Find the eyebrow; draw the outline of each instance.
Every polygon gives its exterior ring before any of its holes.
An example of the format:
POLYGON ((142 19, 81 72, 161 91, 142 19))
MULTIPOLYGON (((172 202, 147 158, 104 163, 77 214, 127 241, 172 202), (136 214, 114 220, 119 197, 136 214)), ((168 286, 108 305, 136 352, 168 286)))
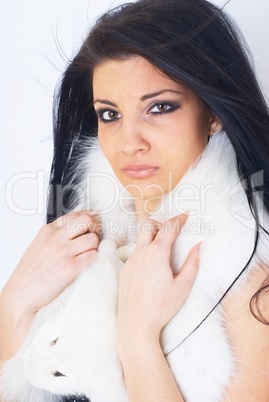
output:
POLYGON ((165 89, 165 90, 158 91, 153 93, 147 94, 141 97, 140 99, 141 101, 145 101, 146 100, 162 94, 166 92, 170 92, 179 94, 183 94, 179 91, 169 89, 165 89))
MULTIPOLYGON (((148 94, 143 95, 140 99, 142 102, 146 100, 157 96, 162 94, 166 92, 170 92, 180 94, 182 94, 182 92, 174 90, 169 89, 166 89, 159 91, 148 94)), ((93 104, 97 103, 97 102, 109 105, 115 107, 117 107, 118 106, 114 103, 108 100, 102 99, 98 99, 94 100, 93 104)))
POLYGON ((108 100, 99 99, 95 99, 97 100, 94 100, 93 104, 97 103, 97 102, 106 104, 112 106, 117 107, 117 105, 112 102, 108 100))

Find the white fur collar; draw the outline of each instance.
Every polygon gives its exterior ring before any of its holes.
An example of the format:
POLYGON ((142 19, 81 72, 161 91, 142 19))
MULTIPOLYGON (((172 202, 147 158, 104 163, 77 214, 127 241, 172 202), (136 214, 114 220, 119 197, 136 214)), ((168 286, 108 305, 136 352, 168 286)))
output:
MULTIPOLYGON (((136 241, 136 222, 132 200, 119 183, 96 142, 91 147, 79 168, 82 178, 78 192, 80 196, 76 208, 94 209, 100 214, 104 228, 104 239, 100 244, 98 257, 95 263, 88 269, 57 299, 39 312, 27 340, 17 355, 2 367, 0 389, 7 402, 58 401, 56 394, 85 394, 94 402, 128 402, 119 359, 116 352, 115 327, 116 323, 118 274, 124 265, 122 261, 131 250, 122 247, 136 241), (65 377, 56 377, 52 374, 55 370, 64 373, 65 377), (51 341, 58 338, 57 342, 52 348, 51 341)), ((249 209, 245 193, 237 173, 234 150, 224 132, 212 137, 203 154, 172 192, 165 196, 158 211, 154 214, 152 218, 163 221, 181 212, 189 211, 188 221, 175 243, 172 253, 173 270, 179 271, 189 251, 197 242, 202 241, 199 273, 190 295, 184 306, 162 332, 162 345, 173 374, 187 402, 215 402, 220 401, 227 385, 236 374, 236 357, 230 347, 223 320, 221 306, 217 307, 192 335, 187 337, 205 318, 240 273, 250 258, 254 246, 256 233, 255 222, 249 209)), ((258 250, 250 265, 231 290, 238 291, 251 270, 255 269, 261 258, 266 261, 268 252, 268 238, 261 233, 258 250)), ((266 226, 268 228, 268 218, 266 214, 266 226)))

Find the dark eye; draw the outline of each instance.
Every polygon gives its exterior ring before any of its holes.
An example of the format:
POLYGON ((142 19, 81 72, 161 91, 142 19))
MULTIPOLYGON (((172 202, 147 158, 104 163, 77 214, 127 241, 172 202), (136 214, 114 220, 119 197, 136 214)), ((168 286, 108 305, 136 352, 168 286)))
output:
POLYGON ((179 105, 169 102, 162 102, 158 103, 155 103, 152 107, 149 112, 153 114, 163 114, 171 112, 179 108, 179 105))
POLYGON ((98 118, 101 122, 106 123, 112 122, 121 118, 121 114, 118 112, 113 110, 101 109, 102 110, 97 110, 96 113, 98 118))
POLYGON ((104 120, 112 120, 116 118, 117 118, 118 113, 114 111, 108 111, 104 112, 102 117, 103 117, 104 120))

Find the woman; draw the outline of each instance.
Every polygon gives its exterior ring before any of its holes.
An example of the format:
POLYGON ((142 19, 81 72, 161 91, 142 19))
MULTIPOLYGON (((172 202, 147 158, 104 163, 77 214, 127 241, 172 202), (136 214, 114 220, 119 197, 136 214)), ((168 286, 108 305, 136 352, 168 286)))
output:
MULTIPOLYGON (((7 360, 15 354, 24 339, 36 312, 56 298, 96 256, 99 241, 96 220, 86 212, 72 212, 76 186, 81 180, 73 168, 83 154, 80 144, 84 137, 98 136, 100 145, 117 177, 133 196, 137 219, 143 221, 158 208, 161 196, 173 190, 190 167, 203 152, 211 136, 224 128, 234 148, 240 180, 244 181, 246 197, 261 232, 254 194, 256 185, 254 178, 257 172, 263 171, 263 207, 267 214, 269 210, 269 189, 268 185, 269 163, 268 110, 236 29, 222 11, 204 0, 142 0, 115 10, 101 17, 86 39, 77 55, 66 70, 55 103, 55 155, 52 167, 48 220, 49 224, 42 229, 27 251, 1 294, 0 315, 1 361, 7 360), (71 220, 74 230, 67 232, 71 220), (174 173, 168 182, 168 172, 174 173)), ((174 278, 169 263, 172 245, 186 218, 179 216, 172 221, 178 223, 171 232, 167 230, 168 223, 161 225, 149 220, 151 230, 140 234, 135 252, 128 260, 120 278, 118 324, 118 348, 130 401, 182 401, 183 397, 165 359, 159 340, 161 330, 183 305, 197 273, 198 245, 191 251, 180 274, 174 278)), ((238 373, 222 397, 222 401, 234 400, 265 401, 269 393, 267 377, 269 360, 267 346, 267 279, 266 264, 261 264, 240 292, 229 294, 222 303, 226 318, 225 322, 231 344, 237 355, 238 373)))

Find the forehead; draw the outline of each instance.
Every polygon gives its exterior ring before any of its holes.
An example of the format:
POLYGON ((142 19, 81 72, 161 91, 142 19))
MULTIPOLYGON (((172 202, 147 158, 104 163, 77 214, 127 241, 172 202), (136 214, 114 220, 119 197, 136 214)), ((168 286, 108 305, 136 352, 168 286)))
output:
POLYGON ((183 88, 184 85, 177 83, 160 71, 153 65, 143 58, 139 56, 135 56, 122 60, 109 60, 102 63, 95 68, 93 74, 93 92, 108 90, 110 87, 130 89, 130 86, 140 89, 147 92, 148 90, 153 91, 155 86, 156 91, 163 88, 179 89, 179 87, 183 88))

